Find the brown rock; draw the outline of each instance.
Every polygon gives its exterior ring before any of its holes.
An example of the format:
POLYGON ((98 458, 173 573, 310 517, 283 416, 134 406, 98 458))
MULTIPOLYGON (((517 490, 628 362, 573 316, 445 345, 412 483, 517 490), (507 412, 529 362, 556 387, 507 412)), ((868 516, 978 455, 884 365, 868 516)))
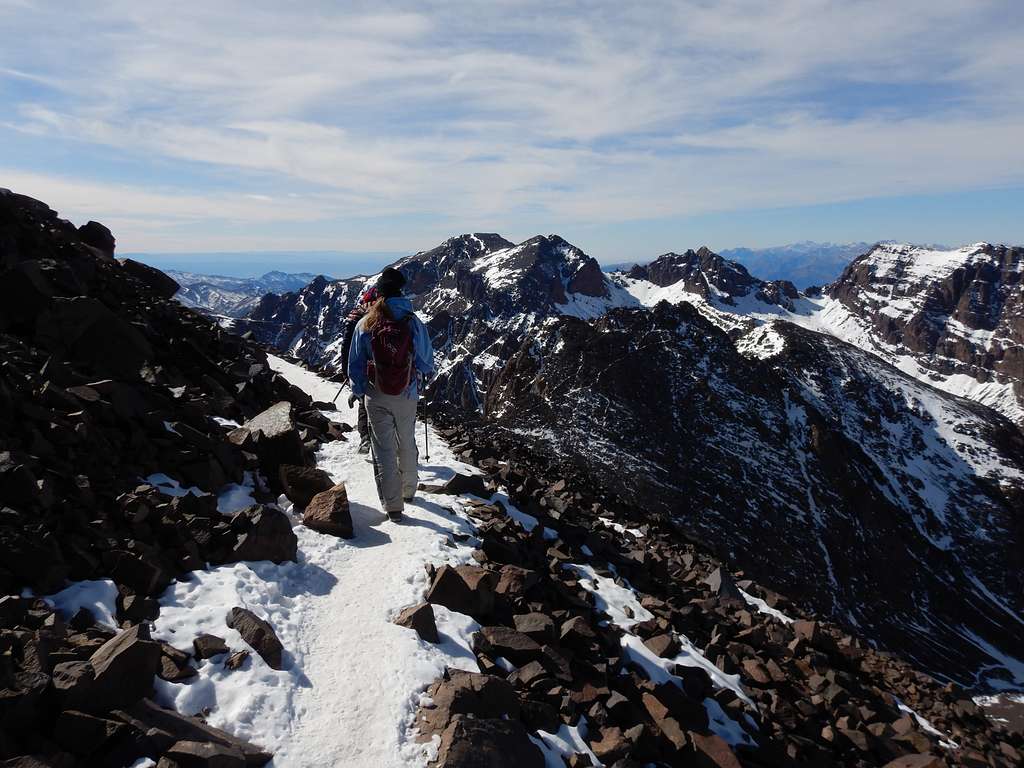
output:
POLYGON ((465 714, 483 718, 517 718, 520 710, 520 704, 513 688, 507 681, 494 676, 457 670, 448 670, 445 676, 434 683, 427 691, 431 704, 420 708, 418 718, 422 732, 428 736, 442 732, 455 715, 465 714))
POLYGON ((319 493, 314 496, 306 507, 303 519, 303 524, 316 531, 345 538, 352 538, 354 534, 347 493, 344 483, 340 483, 327 490, 319 493))
POLYGON ((945 768, 946 762, 941 758, 931 754, 917 754, 915 755, 906 755, 895 759, 886 764, 883 768, 945 768))
POLYGON ((485 618, 493 612, 494 602, 494 590, 497 580, 493 573, 475 566, 465 565, 454 568, 446 565, 437 570, 433 582, 427 592, 426 599, 430 603, 443 606, 451 610, 478 618, 485 618))
POLYGON ((436 625, 433 607, 428 603, 421 604, 409 607, 401 611, 393 622, 397 625, 415 630, 421 639, 430 643, 436 643, 440 641, 436 625))
POLYGON ((104 744, 127 728, 123 723, 91 715, 80 711, 66 710, 59 715, 54 730, 54 740, 65 749, 77 755, 89 755, 101 748, 104 744))
POLYGON ((93 667, 88 661, 71 661, 55 664, 51 676, 52 684, 55 690, 62 709, 79 709, 87 705, 88 700, 95 678, 93 667))
POLYGON ((440 768, 545 768, 545 759, 539 748, 531 742, 523 725, 517 720, 483 719, 456 715, 442 734, 435 765, 440 768))
POLYGON ((210 634, 203 634, 193 639, 193 645, 196 657, 200 659, 206 659, 229 652, 229 648, 223 638, 210 634))
POLYGON ((224 662, 224 667, 230 670, 236 670, 240 668, 250 656, 249 650, 241 650, 231 654, 224 662))
POLYGON ((694 765, 704 768, 742 768, 741 764, 727 743, 719 736, 715 734, 703 734, 689 731, 688 735, 691 745, 691 751, 694 761, 694 765))
POLYGON ((642 703, 650 716, 662 734, 672 745, 675 749, 680 750, 684 749, 687 743, 685 733, 676 720, 670 716, 668 708, 653 695, 645 692, 642 696, 642 703))
POLYGON ((680 645, 677 639, 672 635, 667 633, 663 633, 644 640, 644 644, 656 655, 662 658, 672 658, 679 654, 680 649, 680 645))
POLYGON ((275 563, 282 563, 288 561, 296 561, 298 543, 291 522, 285 514, 276 508, 263 505, 255 505, 239 511, 232 519, 232 526, 242 530, 232 553, 233 559, 241 561, 255 561, 268 560, 275 563))
POLYGON ((128 706, 150 694, 154 679, 160 667, 160 645, 150 640, 148 625, 140 624, 124 630, 98 648, 89 659, 95 674, 95 679, 90 691, 86 710, 93 712, 104 712, 115 708, 128 706))
POLYGON ((173 761, 179 768, 246 768, 246 759, 242 752, 233 746, 211 742, 191 741, 178 741, 165 754, 166 758, 173 761))
POLYGON ((227 625, 240 633, 244 641, 251 646, 272 669, 283 670, 283 648, 271 625, 248 610, 240 607, 233 607, 226 617, 227 625))
POLYGON ((542 647, 535 641, 523 633, 503 626, 489 626, 481 628, 474 638, 474 647, 481 652, 485 653, 494 658, 503 657, 517 666, 521 666, 531 661, 539 661, 543 656, 542 647))
POLYGON ((334 487, 335 483, 328 473, 319 468, 282 464, 279 469, 279 477, 284 493, 297 509, 305 509, 315 496, 334 487))
POLYGON ((517 630, 540 642, 550 640, 554 635, 554 624, 552 619, 544 613, 532 612, 532 613, 513 615, 513 621, 517 630))
POLYGON ((142 732, 170 740, 164 749, 179 741, 211 742, 232 747, 243 753, 247 766, 261 766, 270 761, 272 755, 251 744, 210 726, 196 718, 188 717, 173 710, 163 709, 148 699, 144 699, 126 710, 115 713, 118 719, 123 721, 142 732))

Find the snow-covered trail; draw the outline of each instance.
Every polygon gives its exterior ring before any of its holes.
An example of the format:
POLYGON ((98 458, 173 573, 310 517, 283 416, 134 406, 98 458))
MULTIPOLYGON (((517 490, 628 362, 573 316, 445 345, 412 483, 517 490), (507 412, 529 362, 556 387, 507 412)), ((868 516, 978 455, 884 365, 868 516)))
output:
MULTIPOLYGON (((479 671, 469 643, 476 624, 469 618, 434 606, 442 642, 437 646, 422 642, 414 632, 390 623, 399 609, 421 601, 427 585, 426 563, 465 562, 477 542, 459 499, 448 496, 421 495, 407 507, 404 521, 392 524, 380 510, 370 464, 358 453, 355 433, 349 441, 326 444, 318 455, 318 465, 347 486, 356 538, 344 540, 310 531, 295 518, 299 549, 299 563, 239 563, 195 574, 196 579, 175 586, 164 599, 155 634, 187 649, 197 632, 209 632, 226 638, 233 650, 247 647, 238 635, 224 626, 224 613, 233 605, 245 606, 272 622, 291 660, 284 672, 271 671, 255 653, 240 671, 226 671, 220 658, 199 663, 199 679, 187 685, 160 684, 162 699, 189 713, 209 708, 208 721, 273 750, 275 768, 298 766, 397 766, 425 764, 425 750, 408 733, 423 689, 449 666, 479 671)), ((423 461, 423 428, 418 428, 421 483, 449 478, 454 470, 476 471, 457 462, 436 434, 430 438, 430 462, 423 461)), ((332 401, 338 387, 302 368, 272 356, 271 366, 318 401, 332 401)), ((353 425, 357 414, 346 405, 347 390, 339 400, 339 411, 324 414, 353 425)))
MULTIPOLYGON (((451 549, 452 533, 472 534, 467 519, 424 497, 408 506, 402 524, 392 524, 380 510, 370 464, 356 452, 357 439, 325 445, 317 463, 337 480, 346 482, 357 536, 349 542, 307 531, 300 543, 308 561, 317 563, 338 580, 309 613, 299 637, 300 646, 296 650, 310 685, 299 690, 290 737, 279 748, 273 764, 279 768, 292 765, 383 766, 421 762, 422 748, 406 739, 420 691, 449 665, 477 670, 476 660, 468 650, 469 636, 475 627, 464 617, 437 609, 439 628, 446 635, 440 647, 423 643, 414 632, 390 623, 397 610, 421 600, 428 581, 424 563, 467 559, 470 548, 451 549)), ((284 360, 272 358, 273 367, 317 400, 331 400, 338 387, 284 360)), ((446 446, 434 436, 430 464, 421 465, 421 482, 450 476, 454 462, 446 446)), ((356 416, 343 402, 337 417, 354 424, 356 416)))

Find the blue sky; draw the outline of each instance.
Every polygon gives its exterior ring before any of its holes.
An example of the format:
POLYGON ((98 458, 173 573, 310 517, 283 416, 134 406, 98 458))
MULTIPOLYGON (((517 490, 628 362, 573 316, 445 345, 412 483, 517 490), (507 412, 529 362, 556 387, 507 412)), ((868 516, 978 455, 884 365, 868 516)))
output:
POLYGON ((465 231, 497 231, 514 240, 557 231, 603 261, 624 261, 688 247, 764 246, 800 240, 869 241, 888 238, 927 242, 1024 241, 1024 5, 1017 0, 829 0, 622 2, 529 2, 305 3, 293 10, 278 2, 132 2, 55 2, 0 0, 0 185, 39 197, 76 222, 94 217, 112 227, 124 252, 274 251, 411 252, 465 231))

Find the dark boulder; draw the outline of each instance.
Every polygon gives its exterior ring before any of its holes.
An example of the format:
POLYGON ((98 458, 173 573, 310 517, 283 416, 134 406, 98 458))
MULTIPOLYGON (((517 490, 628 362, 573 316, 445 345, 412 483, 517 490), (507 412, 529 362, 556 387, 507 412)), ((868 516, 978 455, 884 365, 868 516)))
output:
POLYGON ((154 291, 160 298, 169 299, 173 297, 180 287, 176 281, 158 269, 129 258, 120 259, 122 269, 154 291))
POLYGON ((352 538, 354 533, 347 493, 344 483, 339 483, 331 488, 316 494, 306 507, 303 517, 303 524, 316 531, 345 538, 352 538))
POLYGON ((150 732, 163 733, 168 740, 163 749, 169 749, 175 742, 184 741, 211 742, 228 746, 238 750, 244 755, 247 766, 264 766, 273 756, 262 749, 218 729, 212 727, 197 718, 189 717, 174 711, 162 708, 150 700, 144 699, 128 709, 116 713, 117 717, 144 733, 150 732))
POLYGON ((235 607, 228 613, 226 621, 227 625, 239 632, 245 642, 256 651, 270 667, 276 670, 283 670, 283 647, 272 626, 266 621, 258 617, 249 610, 239 607, 235 607))
POLYGON ((89 660, 95 672, 95 679, 91 688, 86 709, 91 712, 105 712, 115 708, 128 706, 151 694, 153 687, 153 680, 160 668, 160 645, 151 640, 148 625, 140 624, 124 630, 108 641, 92 654, 89 660))
POLYGON ((457 715, 442 734, 436 762, 437 768, 544 768, 545 762, 543 754, 537 746, 531 742, 523 725, 516 720, 480 719, 457 715))
POLYGON ((438 643, 440 639, 438 633, 433 608, 429 603, 421 603, 421 604, 409 607, 400 612, 393 622, 397 625, 415 630, 421 639, 430 643, 438 643))
POLYGON ((277 563, 296 561, 298 542, 290 521, 286 515, 277 508, 263 505, 254 505, 238 512, 232 519, 232 527, 240 531, 237 542, 231 553, 231 559, 239 561, 252 561, 267 560, 277 563))
POLYGON ((483 718, 517 718, 520 710, 519 701, 513 688, 506 680, 489 675, 451 669, 446 671, 445 676, 431 685, 427 692, 430 703, 420 708, 418 718, 421 731, 428 736, 439 733, 447 727, 453 717, 457 715, 470 715, 483 718))
POLYGON ((494 573, 475 566, 465 565, 454 567, 443 565, 436 573, 433 581, 426 595, 426 600, 432 604, 441 605, 451 610, 478 618, 489 616, 493 612, 495 588, 498 579, 494 573))
POLYGON ((320 468, 283 464, 279 469, 279 477, 283 492, 296 508, 301 509, 306 508, 317 494, 331 489, 335 484, 330 475, 320 468))
POLYGON ((197 658, 202 659, 207 659, 222 654, 226 653, 230 650, 223 638, 210 634, 201 634, 193 640, 193 647, 197 658))
POLYGON ((205 741, 178 741, 165 754, 165 759, 173 761, 178 768, 246 768, 246 759, 242 752, 233 746, 205 741))

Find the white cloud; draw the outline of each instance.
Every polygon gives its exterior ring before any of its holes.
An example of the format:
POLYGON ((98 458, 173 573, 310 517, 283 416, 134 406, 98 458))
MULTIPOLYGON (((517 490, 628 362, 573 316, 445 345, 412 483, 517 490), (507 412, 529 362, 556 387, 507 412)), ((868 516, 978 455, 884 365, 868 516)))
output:
POLYGON ((0 0, 0 26, 8 32, 0 53, 0 77, 33 85, 1 104, 5 128, 42 142, 70 140, 78 153, 101 147, 140 167, 196 169, 196 187, 167 180, 158 191, 96 183, 72 161, 47 175, 30 174, 0 146, 0 160, 45 199, 71 199, 73 208, 106 219, 188 222, 202 233, 205 222, 346 221, 385 216, 430 217, 408 241, 455 221, 504 221, 527 230, 549 223, 611 221, 1024 183, 1020 130, 1024 124, 1024 51, 1018 43, 1024 12, 1014 1, 823 0, 615 3, 392 3, 366 15, 325 2, 288 10, 272 2, 182 2, 171 12, 148 2, 79 3, 47 8, 0 0))

